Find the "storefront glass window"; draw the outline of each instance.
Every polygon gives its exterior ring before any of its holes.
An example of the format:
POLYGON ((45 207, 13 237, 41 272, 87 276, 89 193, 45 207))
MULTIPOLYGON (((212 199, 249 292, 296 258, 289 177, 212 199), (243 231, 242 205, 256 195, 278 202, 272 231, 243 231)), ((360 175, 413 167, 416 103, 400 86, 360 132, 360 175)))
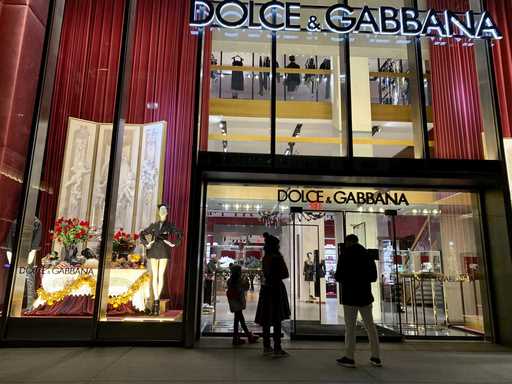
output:
POLYGON ((232 326, 232 315, 229 311, 224 288, 231 262, 240 264, 251 283, 247 299, 246 318, 254 332, 259 329, 253 322, 260 284, 263 232, 269 232, 281 238, 281 250, 290 271, 290 278, 286 283, 292 306, 292 318, 288 329, 297 335, 343 333, 343 310, 339 302, 340 291, 334 277, 337 266, 339 245, 349 233, 357 235, 361 244, 375 254, 379 280, 371 285, 374 298, 373 312, 381 337, 394 337, 399 334, 422 336, 457 336, 472 337, 484 334, 484 319, 487 306, 478 203, 475 194, 457 191, 395 190, 371 188, 239 185, 212 184, 208 186, 205 256, 204 260, 203 325, 206 333, 224 332, 232 326))
MULTIPOLYGON (((208 113, 203 112, 209 119, 201 128, 208 133, 208 140, 201 141, 201 149, 215 152, 236 153, 270 153, 271 111, 271 32, 260 30, 238 30, 218 28, 214 28, 206 33, 211 35, 206 39, 204 60, 208 60, 207 70, 203 76, 209 76, 209 98, 203 97, 203 103, 208 103, 208 113)), ((203 88, 203 92, 208 92, 208 88, 203 88)))
MULTIPOLYGON (((423 75, 425 79, 426 93, 432 105, 429 111, 428 130, 430 157, 434 158, 451 159, 494 160, 498 159, 497 148, 497 132, 494 117, 491 86, 489 79, 489 67, 486 58, 487 53, 486 49, 487 41, 462 38, 421 38, 421 46, 423 61, 423 75)), ((420 7, 433 7, 448 8, 456 12, 464 12, 471 9, 477 12, 481 9, 470 8, 469 2, 458 2, 446 0, 419 1, 420 7)))
MULTIPOLYGON (((18 4, 11 2, 0 2, 0 68, 0 135, 0 187, 2 203, 0 207, 0 314, 4 311, 7 279, 9 269, 13 263, 13 250, 16 241, 15 234, 18 225, 17 221, 18 209, 22 195, 22 191, 33 113, 35 109, 36 95, 42 57, 48 10, 48 2, 18 4)), ((39 222, 35 220, 31 250, 38 252, 41 246, 41 231, 39 222)))
MULTIPOLYGON (((276 153, 280 155, 325 156, 344 156, 346 152, 347 119, 344 106, 345 82, 346 77, 344 51, 345 39, 331 34, 322 34, 309 32, 279 32, 277 36, 277 60, 279 64, 276 95, 277 101, 277 138, 276 153)), ((302 17, 307 21, 307 9, 302 17)))
POLYGON ((415 73, 411 72, 409 65, 412 41, 405 37, 381 36, 370 34, 352 34, 350 38, 350 52, 353 148, 354 156, 361 157, 410 158, 417 158, 422 156, 422 130, 421 125, 414 123, 411 110, 419 106, 414 104, 410 92, 410 82, 415 73))
POLYGON ((112 252, 105 255, 104 283, 99 316, 100 321, 182 322, 185 297, 185 283, 189 206, 191 202, 191 167, 194 135, 196 63, 198 44, 197 31, 190 31, 187 24, 188 15, 186 7, 177 7, 175 3, 162 1, 157 9, 152 1, 139 1, 135 10, 133 38, 132 64, 127 92, 122 97, 126 98, 128 107, 120 156, 114 226, 108 241, 112 243, 112 252))
POLYGON ((34 155, 37 160, 29 183, 31 187, 24 225, 25 246, 19 251, 10 315, 14 317, 92 317, 94 310, 94 300, 97 281, 100 237, 104 211, 106 186, 108 178, 109 160, 123 21, 124 1, 108 2, 99 7, 95 0, 66 1, 54 84, 52 92, 51 111, 46 138, 40 138, 34 155))

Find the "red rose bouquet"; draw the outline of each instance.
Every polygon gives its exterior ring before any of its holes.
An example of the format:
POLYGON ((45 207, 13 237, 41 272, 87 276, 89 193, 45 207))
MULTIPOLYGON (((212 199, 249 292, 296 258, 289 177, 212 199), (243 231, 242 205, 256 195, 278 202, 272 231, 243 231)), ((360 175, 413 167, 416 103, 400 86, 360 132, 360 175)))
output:
POLYGON ((113 251, 117 253, 128 253, 132 251, 136 247, 136 243, 139 238, 139 235, 135 233, 133 234, 125 232, 123 228, 120 228, 115 234, 113 240, 113 251))
POLYGON ((90 226, 90 222, 74 218, 69 219, 61 217, 56 221, 54 229, 52 232, 54 240, 62 244, 66 247, 74 246, 86 242, 96 236, 96 229, 90 226))

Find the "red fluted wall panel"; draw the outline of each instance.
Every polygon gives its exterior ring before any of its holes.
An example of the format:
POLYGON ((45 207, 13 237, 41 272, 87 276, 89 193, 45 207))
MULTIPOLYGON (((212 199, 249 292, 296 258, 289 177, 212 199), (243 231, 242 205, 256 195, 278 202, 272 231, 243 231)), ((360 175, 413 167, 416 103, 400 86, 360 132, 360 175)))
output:
MULTIPOLYGON (((465 46, 453 39, 447 39, 445 45, 430 44, 430 58, 432 81, 432 97, 434 128, 433 132, 434 142, 434 157, 450 159, 483 159, 482 133, 483 129, 480 105, 480 98, 474 52, 474 48, 465 46)), ((467 0, 429 0, 429 7, 436 9, 450 9, 454 11, 464 11, 469 8, 467 0)))
POLYGON ((123 18, 124 0, 99 1, 95 0, 67 0, 65 9, 52 103, 49 132, 48 133, 42 182, 43 192, 41 193, 39 214, 42 222, 44 247, 43 255, 50 251, 51 245, 50 231, 55 220, 69 117, 80 118, 100 122, 109 123, 113 121, 116 88, 118 76, 119 57, 123 18))
POLYGON ((197 37, 191 33, 188 23, 188 1, 178 0, 143 0, 138 2, 134 50, 134 59, 129 98, 128 123, 143 123, 164 120, 168 123, 163 199, 170 207, 169 219, 184 231, 183 244, 174 250, 167 272, 167 283, 163 295, 170 299, 171 309, 183 308, 185 277, 187 231, 189 214, 190 191, 195 95, 197 37), (158 102, 158 109, 146 109, 147 102, 158 102))
POLYGON ((493 52, 497 86, 499 97, 500 112, 502 129, 504 137, 512 137, 512 102, 510 99, 512 96, 512 28, 511 24, 512 18, 512 1, 508 0, 487 0, 487 8, 498 25, 504 36, 502 40, 493 42, 493 52))
POLYGON ((37 87, 41 62, 48 8, 48 2, 39 0, 0 0, 0 136, 0 250, 0 306, 2 305, 6 271, 3 266, 6 261, 5 254, 3 250, 11 224, 17 216, 21 195, 23 178, 37 87))
MULTIPOLYGON (((163 201, 170 205, 169 219, 185 232, 183 244, 175 250, 167 272, 169 284, 164 290, 171 303, 171 308, 181 308, 183 303, 190 186, 195 98, 195 86, 197 37, 192 34, 188 25, 189 8, 185 0, 139 0, 137 6, 133 59, 133 70, 130 76, 129 98, 127 122, 137 124, 164 120, 168 123, 165 162, 163 201), (158 109, 148 109, 147 103, 158 103, 158 109)), ((124 0, 103 1, 99 0, 67 0, 56 79, 52 105, 51 125, 47 145, 44 178, 45 191, 41 197, 40 212, 46 236, 46 252, 50 250, 51 240, 49 232, 55 219, 65 146, 68 118, 73 117, 108 123, 112 122, 119 62, 124 0)))

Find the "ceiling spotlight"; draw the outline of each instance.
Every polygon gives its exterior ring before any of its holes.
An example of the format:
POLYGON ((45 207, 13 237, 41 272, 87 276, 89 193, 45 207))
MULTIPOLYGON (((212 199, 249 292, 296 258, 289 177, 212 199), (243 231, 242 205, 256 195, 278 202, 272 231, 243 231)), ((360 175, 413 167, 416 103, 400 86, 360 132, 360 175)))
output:
POLYGON ((421 212, 426 215, 429 214, 429 210, 425 209, 421 212))
POLYGON ((240 209, 240 205, 239 204, 235 204, 234 207, 237 211, 238 210, 240 209))
POLYGON ((418 210, 417 209, 413 209, 412 212, 415 216, 418 212, 418 210))

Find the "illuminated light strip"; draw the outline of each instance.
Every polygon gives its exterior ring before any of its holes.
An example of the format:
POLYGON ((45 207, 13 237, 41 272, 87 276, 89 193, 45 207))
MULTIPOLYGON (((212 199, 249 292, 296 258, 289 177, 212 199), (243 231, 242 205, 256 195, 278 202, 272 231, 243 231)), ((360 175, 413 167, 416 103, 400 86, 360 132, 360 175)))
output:
MULTIPOLYGON (((281 136, 277 136, 276 141, 280 143, 290 143, 288 142, 303 143, 330 144, 343 144, 343 139, 336 137, 303 137, 281 136)), ((212 141, 225 141, 223 140, 234 142, 270 142, 270 135, 231 135, 225 136, 218 134, 211 134, 207 137, 212 141)), ((354 138, 353 140, 354 144, 364 145, 368 144, 388 146, 414 146, 414 142, 410 140, 390 139, 376 139, 354 138)))

